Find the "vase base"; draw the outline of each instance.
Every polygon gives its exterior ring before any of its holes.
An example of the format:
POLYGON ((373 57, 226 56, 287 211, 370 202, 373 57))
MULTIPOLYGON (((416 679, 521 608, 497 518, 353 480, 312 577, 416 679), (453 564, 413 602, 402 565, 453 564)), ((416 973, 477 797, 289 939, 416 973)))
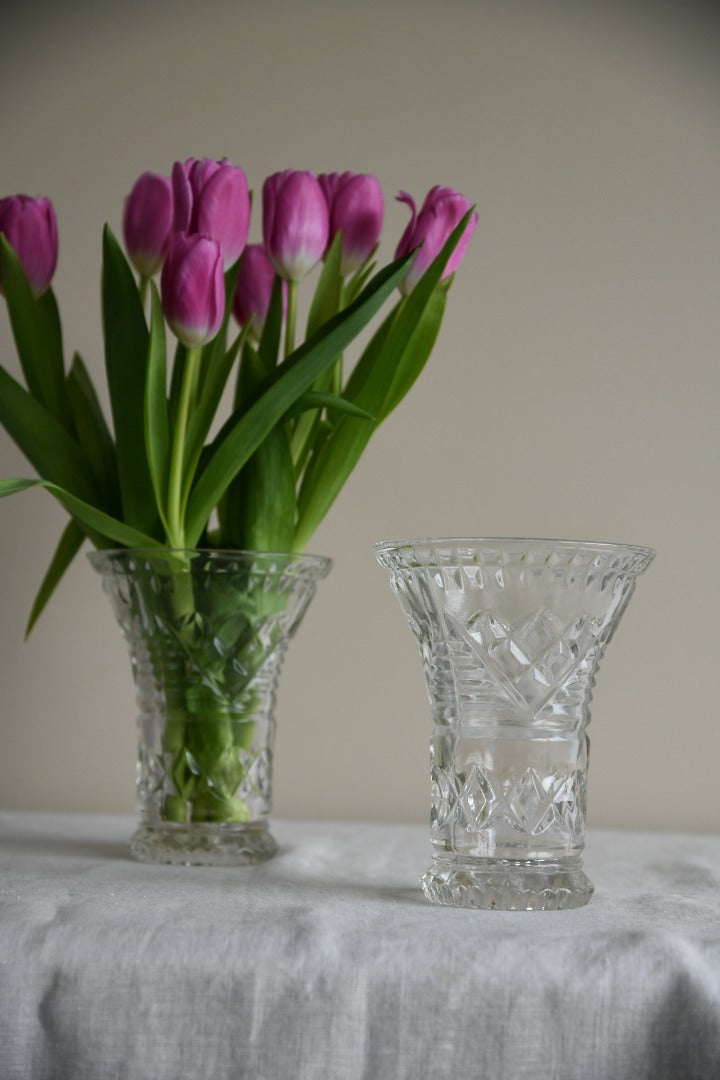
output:
POLYGON ((435 903, 458 907, 491 910, 562 910, 583 906, 589 901, 594 890, 593 885, 582 869, 578 858, 554 862, 534 863, 487 859, 475 860, 436 857, 433 864, 423 877, 422 888, 427 899, 435 903))
POLYGON ((180 865, 225 866, 235 866, 259 863, 271 858, 277 850, 277 843, 268 830, 262 826, 213 825, 196 823, 187 825, 167 824, 142 824, 132 836, 130 842, 131 855, 137 860, 146 863, 180 865))

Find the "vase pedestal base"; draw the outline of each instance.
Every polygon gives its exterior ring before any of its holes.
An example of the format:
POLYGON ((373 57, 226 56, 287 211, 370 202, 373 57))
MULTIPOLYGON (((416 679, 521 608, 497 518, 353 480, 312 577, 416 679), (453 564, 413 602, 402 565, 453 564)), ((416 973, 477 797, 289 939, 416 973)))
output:
POLYGON ((277 850, 277 844, 265 825, 255 823, 251 825, 190 823, 186 824, 158 823, 151 824, 143 823, 131 837, 130 846, 131 854, 136 860, 146 863, 182 865, 233 866, 259 863, 271 858, 277 850))
POLYGON ((582 906, 588 902, 594 890, 593 885, 582 869, 580 859, 576 857, 549 862, 516 861, 479 858, 461 858, 454 856, 437 856, 423 878, 422 887, 425 895, 431 902, 458 907, 492 910, 563 910, 582 906))

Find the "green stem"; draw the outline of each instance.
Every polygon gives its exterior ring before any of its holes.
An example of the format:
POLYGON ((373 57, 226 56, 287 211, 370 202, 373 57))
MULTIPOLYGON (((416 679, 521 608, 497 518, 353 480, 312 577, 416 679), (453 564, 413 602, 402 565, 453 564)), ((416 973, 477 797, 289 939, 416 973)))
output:
POLYGON ((141 304, 144 310, 145 307, 149 283, 150 278, 145 275, 141 275, 139 289, 141 304))
POLYGON ((295 343, 298 283, 289 279, 287 293, 287 310, 284 354, 286 358, 294 349, 295 343))
POLYGON ((185 548, 184 513, 182 494, 183 488, 183 472, 186 435, 192 400, 195 395, 202 349, 196 347, 188 349, 183 374, 177 412, 170 464, 168 502, 168 539, 171 547, 185 548))

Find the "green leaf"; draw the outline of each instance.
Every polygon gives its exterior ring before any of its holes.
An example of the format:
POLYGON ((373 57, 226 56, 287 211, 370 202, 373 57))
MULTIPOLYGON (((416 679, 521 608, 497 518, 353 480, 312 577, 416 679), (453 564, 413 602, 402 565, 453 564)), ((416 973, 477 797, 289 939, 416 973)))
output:
MULTIPOLYGON (((340 268, 342 253, 342 233, 339 229, 326 256, 310 309, 307 327, 308 337, 339 312, 342 306, 343 284, 340 268)), ((291 450, 297 475, 299 475, 317 435, 320 412, 302 410, 292 427, 291 450)), ((312 389, 319 392, 339 391, 342 380, 342 359, 339 354, 336 363, 317 380, 312 389)))
POLYGON ((342 290, 342 278, 340 272, 340 268, 342 252, 342 231, 338 230, 325 256, 322 269, 311 304, 307 322, 306 337, 309 338, 319 330, 321 326, 339 312, 341 306, 342 290))
POLYGON ((67 378, 67 394, 79 443, 99 483, 104 508, 113 514, 120 514, 120 498, 115 447, 89 374, 79 354, 75 352, 67 378))
POLYGON ((433 292, 418 322, 415 330, 411 335, 405 349, 401 352, 391 385, 386 395, 379 421, 382 422, 407 394, 423 369, 432 351, 439 332, 446 305, 447 291, 442 282, 433 292))
POLYGON ((358 372, 349 382, 346 394, 357 404, 379 418, 374 426, 349 417, 342 417, 331 435, 311 461, 305 474, 298 502, 299 516, 294 549, 302 550, 336 498, 359 459, 373 432, 411 387, 427 360, 436 339, 445 306, 447 287, 440 283, 443 271, 470 218, 471 210, 453 231, 442 250, 412 290, 380 328, 359 363, 358 372))
POLYGON ((171 428, 174 428, 177 414, 180 395, 184 374, 185 367, 187 360, 187 347, 178 341, 175 352, 172 369, 169 399, 169 418, 171 428))
POLYGON ((160 547, 164 546, 155 539, 114 518, 65 490, 57 484, 43 480, 14 478, 0 481, 0 498, 26 490, 30 488, 40 486, 48 490, 78 522, 104 537, 123 546, 132 547, 160 547))
POLYGON ((283 316, 283 280, 277 273, 274 279, 271 297, 259 345, 258 353, 263 363, 265 371, 269 373, 276 365, 279 353, 282 330, 283 316))
POLYGON ((392 263, 378 274, 353 304, 324 325, 320 331, 297 349, 275 370, 269 387, 230 427, 213 447, 208 461, 189 500, 186 538, 189 546, 194 546, 202 532, 213 509, 230 483, 267 435, 299 396, 310 388, 319 375, 333 363, 340 352, 355 338, 381 306, 407 271, 412 256, 407 256, 392 263))
POLYGON ((82 450, 77 442, 51 413, 0 366, 0 422, 43 479, 55 482, 81 497, 91 502, 98 500, 99 495, 95 478, 82 450))
POLYGON ((345 297, 347 303, 352 302, 359 293, 373 272, 376 264, 374 260, 379 245, 377 243, 373 249, 363 262, 357 269, 345 286, 345 297))
POLYGON ((48 569, 44 577, 31 609, 25 632, 26 640, 34 626, 62 577, 80 549, 85 538, 84 530, 72 519, 65 527, 48 569))
POLYGON ((62 337, 57 304, 51 290, 47 290, 39 297, 34 297, 20 262, 4 235, 0 235, 0 263, 4 290, 17 351, 28 389, 33 397, 45 407, 65 428, 71 429, 70 411, 65 395, 62 337))
MULTIPOLYGON (((237 542, 244 550, 290 551, 294 535, 296 514, 295 475, 285 424, 281 419, 265 437, 233 483, 231 490, 238 503, 233 509, 238 528, 237 542)), ((260 385, 265 374, 264 363, 255 351, 249 347, 244 351, 242 372, 248 395, 252 393, 252 384, 260 385)))
POLYGON ((344 393, 347 398, 356 402, 360 399, 363 387, 374 371, 380 370, 380 358, 387 338, 405 302, 405 298, 401 298, 387 316, 375 333, 363 352, 350 375, 345 387, 344 393))
POLYGON ((200 390, 197 401, 190 417, 186 437, 183 495, 183 504, 186 504, 206 439, 216 415, 222 395, 239 352, 247 339, 250 329, 249 322, 242 330, 229 349, 224 348, 240 262, 239 261, 226 276, 227 303, 223 324, 216 338, 204 348, 199 380, 200 390))
POLYGON ((286 420, 306 410, 311 410, 315 411, 324 408, 370 420, 375 420, 374 416, 354 403, 339 395, 311 390, 302 395, 286 413, 286 420))
POLYGON ((160 532, 151 476, 146 453, 144 431, 144 405, 149 335, 137 286, 131 269, 110 228, 105 226, 103 241, 102 301, 106 367, 115 435, 124 521, 151 536, 160 532))
POLYGON ((373 424, 347 416, 342 417, 331 434, 309 464, 298 501, 299 517, 295 542, 295 550, 302 550, 307 544, 359 460, 373 433, 417 377, 429 356, 438 332, 445 304, 445 291, 438 288, 426 308, 420 321, 405 348, 386 352, 393 335, 391 327, 379 352, 376 373, 383 377, 366 384, 358 399, 375 410, 379 420, 373 424), (393 386, 398 389, 393 397, 393 386))
POLYGON ((151 281, 151 324, 148 348, 144 412, 144 423, 145 445, 156 504, 161 519, 165 524, 170 441, 168 412, 165 325, 159 294, 155 283, 151 281))

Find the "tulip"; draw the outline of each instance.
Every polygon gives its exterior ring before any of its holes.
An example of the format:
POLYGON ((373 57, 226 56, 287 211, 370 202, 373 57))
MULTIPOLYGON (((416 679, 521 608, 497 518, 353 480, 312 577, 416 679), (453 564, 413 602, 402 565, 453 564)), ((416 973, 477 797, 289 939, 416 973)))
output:
POLYGON ((318 179, 328 203, 330 228, 330 241, 342 229, 342 250, 340 272, 344 276, 358 268, 371 253, 378 241, 383 226, 383 196, 379 181, 373 176, 346 172, 342 174, 320 174, 318 179))
MULTIPOLYGON (((412 217, 397 247, 396 258, 407 254, 416 248, 420 248, 410 269, 400 286, 402 293, 407 295, 442 249, 453 230, 471 207, 470 201, 454 189, 435 186, 430 190, 419 213, 411 196, 402 190, 397 197, 398 201, 404 202, 410 207, 412 217)), ((478 216, 475 212, 470 219, 445 268, 442 277, 448 277, 460 265, 472 234, 478 224, 478 216)))
POLYGON ((166 319, 174 334, 188 347, 199 347, 213 339, 218 332, 224 316, 225 298, 222 251, 219 242, 206 236, 178 233, 171 239, 161 274, 162 304, 166 319))
POLYGON ((34 295, 39 296, 48 286, 56 269, 58 249, 57 226, 53 205, 48 198, 35 198, 23 195, 0 198, 0 233, 4 233, 8 242, 16 253, 34 295))
POLYGON ((173 225, 173 191, 168 177, 146 172, 138 178, 125 202, 123 225, 125 244, 129 256, 138 273, 144 277, 150 277, 160 269, 166 253, 173 225))
POLYGON ((219 162, 209 159, 189 159, 184 162, 175 162, 172 173, 172 184, 174 200, 174 231, 192 234, 201 233, 217 241, 222 248, 224 267, 230 266, 239 258, 247 242, 250 217, 250 198, 245 174, 242 168, 233 166, 225 159, 219 162))
MULTIPOLYGON (((233 305, 233 311, 239 324, 243 326, 252 319, 251 331, 257 339, 261 336, 270 303, 275 276, 275 271, 262 244, 247 245, 240 265, 233 305)), ((283 309, 285 312, 287 299, 287 286, 284 280, 282 284, 283 302, 283 309)))
POLYGON ((321 187, 315 176, 309 172, 288 170, 271 175, 265 181, 263 187, 263 235, 266 251, 277 273, 292 282, 297 282, 305 276, 323 256, 327 246, 329 227, 329 210, 321 187))

